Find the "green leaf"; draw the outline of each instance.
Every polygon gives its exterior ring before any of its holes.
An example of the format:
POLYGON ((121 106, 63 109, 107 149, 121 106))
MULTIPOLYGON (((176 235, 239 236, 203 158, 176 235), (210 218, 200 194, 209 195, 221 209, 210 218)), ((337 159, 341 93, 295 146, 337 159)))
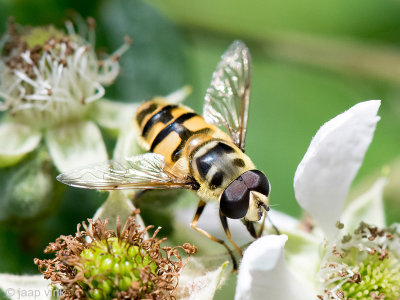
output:
POLYGON ((121 75, 114 85, 115 91, 119 96, 132 101, 143 101, 157 95, 165 95, 179 88, 185 84, 185 57, 183 49, 183 41, 174 25, 151 6, 139 0, 115 0, 113 1, 104 1, 100 9, 100 15, 99 26, 103 26, 114 49, 121 45, 124 35, 131 37, 133 41, 131 49, 121 57, 121 75))
POLYGON ((39 143, 41 138, 41 134, 35 131, 29 127, 21 124, 11 122, 8 122, 0 124, 0 168, 10 166, 15 164, 21 160, 25 155, 33 150, 37 147, 39 143))
POLYGON ((46 25, 51 23, 61 28, 65 25, 65 17, 73 15, 72 11, 83 16, 93 16, 97 7, 97 1, 74 1, 62 0, 58 1, 46 0, 39 0, 35 1, 25 0, 20 0, 16 1, 10 0, 1 0, 4 2, 9 3, 9 16, 13 16, 17 21, 17 23, 36 26, 37 25, 46 25))
POLYGON ((103 139, 99 129, 93 122, 84 122, 75 124, 67 125, 47 130, 45 138, 53 161, 59 171, 63 172, 95 163, 104 162, 107 160, 107 153, 103 139))
POLYGON ((2 290, 0 287, 0 300, 7 300, 12 299, 7 296, 7 292, 2 290))
MULTIPOLYGON (((182 195, 184 198, 186 194, 193 194, 188 191, 177 189, 166 190, 146 190, 135 197, 134 202, 135 206, 140 209, 141 215, 145 223, 145 224, 152 225, 161 226, 163 229, 161 234, 169 237, 170 242, 171 234, 175 232, 175 230, 180 230, 180 228, 174 228, 173 223, 175 220, 173 211, 176 210, 176 204, 182 195)), ((181 241, 188 242, 188 239, 175 239, 176 244, 180 243, 181 241)), ((189 232, 193 233, 193 229, 191 227, 189 232)))
POLYGON ((344 0, 317 2, 312 0, 297 1, 293 0, 282 1, 278 0, 262 1, 257 0, 241 1, 221 0, 217 1, 209 0, 198 1, 172 0, 167 1, 159 0, 148 0, 146 1, 158 6, 171 18, 182 25, 186 30, 192 28, 213 34, 247 37, 252 40, 265 41, 271 33, 281 34, 287 32, 302 32, 341 36, 363 36, 374 40, 389 36, 394 40, 397 33, 391 31, 399 25, 398 11, 399 5, 398 1, 391 1, 379 2, 372 0, 356 0, 351 2, 344 0))
MULTIPOLYGON (((2 34, 5 30, 6 26, 6 22, 7 18, 10 14, 9 13, 9 2, 11 2, 12 1, 2 0, 0 2, 0 20, 2 20, 0 23, 0 31, 2 34)), ((1 111, 0 113, 0 118, 1 116, 1 111)))

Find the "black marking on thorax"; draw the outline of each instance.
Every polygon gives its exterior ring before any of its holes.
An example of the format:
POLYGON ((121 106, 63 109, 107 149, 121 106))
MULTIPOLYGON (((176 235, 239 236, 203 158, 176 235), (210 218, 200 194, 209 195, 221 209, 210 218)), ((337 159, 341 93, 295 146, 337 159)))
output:
POLYGON ((176 132, 179 136, 181 140, 179 144, 172 154, 171 159, 174 163, 181 157, 181 153, 186 143, 189 138, 196 134, 206 134, 211 130, 208 128, 204 128, 197 131, 192 131, 186 128, 183 124, 186 121, 196 116, 196 113, 188 112, 190 113, 184 113, 158 133, 151 145, 150 151, 154 151, 155 147, 159 144, 172 132, 176 132))
POLYGON ((236 158, 233 160, 233 164, 236 166, 240 167, 244 167, 245 165, 245 163, 243 159, 239 158, 236 158))
POLYGON ((178 105, 169 105, 165 106, 159 111, 152 116, 146 123, 143 129, 142 134, 143 137, 146 137, 150 130, 156 123, 161 122, 165 124, 169 122, 173 119, 173 115, 171 113, 172 110, 178 107, 178 105))
POLYGON ((215 189, 221 186, 223 182, 224 178, 224 172, 222 171, 217 171, 213 176, 209 184, 210 189, 214 190, 215 189))
MULTIPOLYGON (((204 154, 196 159, 196 163, 199 175, 204 179, 206 179, 206 175, 207 175, 213 163, 214 163, 223 155, 235 152, 234 148, 224 143, 220 142, 219 141, 217 145, 210 149, 204 154)), ((222 184, 223 174, 221 174, 217 177, 221 177, 221 182, 222 184)), ((219 182, 220 180, 216 178, 215 180, 219 182)), ((211 181, 213 181, 214 177, 213 178, 211 181)), ((215 173, 214 176, 216 175, 215 173)))
POLYGON ((139 112, 136 117, 137 123, 138 123, 140 127, 145 117, 149 114, 150 114, 156 110, 158 106, 156 103, 152 103, 146 108, 139 112))

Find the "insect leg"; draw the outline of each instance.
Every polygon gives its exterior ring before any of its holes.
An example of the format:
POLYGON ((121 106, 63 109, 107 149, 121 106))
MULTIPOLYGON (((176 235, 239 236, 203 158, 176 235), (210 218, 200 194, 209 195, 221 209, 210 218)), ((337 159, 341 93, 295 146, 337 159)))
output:
POLYGON ((279 230, 276 225, 274 225, 270 217, 268 216, 267 215, 268 221, 269 221, 271 225, 274 229, 277 235, 280 235, 281 234, 279 230))
POLYGON ((251 236, 255 238, 256 239, 260 238, 264 230, 266 217, 275 231, 277 235, 280 235, 280 232, 278 228, 273 224, 271 219, 270 218, 270 217, 265 214, 264 213, 263 219, 258 230, 258 232, 256 232, 253 222, 249 221, 243 219, 242 221, 243 223, 246 227, 251 236))
POLYGON ((231 250, 226 244, 224 241, 210 234, 204 230, 200 228, 197 227, 197 224, 206 204, 204 201, 199 201, 199 203, 194 217, 190 225, 193 229, 200 233, 204 235, 208 238, 224 246, 228 252, 232 260, 233 266, 233 271, 236 271, 238 266, 235 258, 231 250))
POLYGON ((234 242, 232 238, 231 233, 228 226, 227 217, 223 215, 222 216, 221 210, 219 213, 221 222, 224 229, 226 235, 229 240, 237 252, 242 256, 242 251, 240 247, 234 242))
POLYGON ((246 227, 246 228, 250 234, 254 239, 257 239, 259 237, 257 233, 256 232, 254 225, 254 223, 250 221, 243 219, 242 218, 242 222, 246 227))
MULTIPOLYGON (((263 219, 256 238, 260 238, 263 232, 265 223, 266 215, 265 213, 263 216, 263 219)), ((272 223, 271 221, 272 226, 275 226, 272 223)), ((270 217, 269 220, 270 222, 270 217)))

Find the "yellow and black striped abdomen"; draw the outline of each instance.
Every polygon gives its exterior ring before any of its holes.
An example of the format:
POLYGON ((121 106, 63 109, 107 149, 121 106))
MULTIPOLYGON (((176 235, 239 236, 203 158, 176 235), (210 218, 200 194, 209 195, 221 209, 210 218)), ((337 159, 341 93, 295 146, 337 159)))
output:
POLYGON ((185 146, 188 140, 196 136, 202 136, 205 140, 213 138, 218 138, 231 139, 225 133, 215 126, 207 123, 203 118, 195 113, 190 109, 182 105, 170 104, 164 101, 156 99, 143 103, 138 109, 136 116, 136 121, 141 132, 142 143, 146 150, 160 154, 164 156, 167 165, 171 166, 176 162, 184 155, 189 155, 185 152, 185 146))

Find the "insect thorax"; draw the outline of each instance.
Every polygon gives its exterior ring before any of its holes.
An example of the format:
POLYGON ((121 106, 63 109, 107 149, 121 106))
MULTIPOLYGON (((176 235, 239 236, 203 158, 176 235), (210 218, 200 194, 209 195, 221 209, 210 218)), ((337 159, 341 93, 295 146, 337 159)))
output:
POLYGON ((227 186, 240 175, 247 171, 255 168, 254 165, 248 157, 238 148, 231 142, 218 139, 210 139, 194 151, 190 163, 191 171, 195 179, 199 182, 200 186, 198 193, 203 200, 218 200, 220 196, 227 186))

